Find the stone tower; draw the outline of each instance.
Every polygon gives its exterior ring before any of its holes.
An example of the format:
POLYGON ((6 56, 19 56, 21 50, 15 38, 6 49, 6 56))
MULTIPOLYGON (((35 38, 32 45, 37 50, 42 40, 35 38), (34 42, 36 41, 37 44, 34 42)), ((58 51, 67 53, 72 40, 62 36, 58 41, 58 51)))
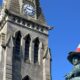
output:
POLYGON ((39 0, 3 0, 3 4, 2 8, 0 12, 0 80, 51 80, 50 71, 50 60, 51 62, 50 49, 48 47, 48 31, 52 28, 48 26, 47 25, 45 21, 44 16, 40 7, 40 5, 39 0))
POLYGON ((73 52, 70 52, 68 58, 68 59, 70 62, 70 63, 74 65, 74 67, 72 71, 68 74, 66 75, 66 79, 64 80, 80 80, 80 44, 79 47, 78 46, 77 51, 73 52))

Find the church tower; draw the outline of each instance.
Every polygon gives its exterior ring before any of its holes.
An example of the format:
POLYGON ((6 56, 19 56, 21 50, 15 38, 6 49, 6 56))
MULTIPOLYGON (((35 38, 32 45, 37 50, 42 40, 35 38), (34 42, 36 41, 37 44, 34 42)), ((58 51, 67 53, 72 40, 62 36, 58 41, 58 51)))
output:
POLYGON ((74 67, 73 67, 72 71, 68 74, 66 75, 66 79, 64 80, 80 80, 80 45, 79 45, 75 52, 70 52, 68 57, 68 61, 69 60, 71 64, 73 64, 74 67))
POLYGON ((3 0, 2 10, 1 8, 0 13, 0 80, 51 80, 50 68, 51 56, 50 49, 48 47, 48 31, 52 29, 51 27, 47 26, 44 16, 40 7, 40 3, 39 0, 3 0))

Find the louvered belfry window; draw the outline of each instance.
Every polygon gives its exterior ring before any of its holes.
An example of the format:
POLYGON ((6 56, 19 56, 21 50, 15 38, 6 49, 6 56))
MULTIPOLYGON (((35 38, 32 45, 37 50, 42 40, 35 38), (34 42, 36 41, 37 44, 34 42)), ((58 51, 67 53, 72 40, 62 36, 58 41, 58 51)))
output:
POLYGON ((38 61, 38 56, 39 44, 39 39, 37 37, 34 42, 34 63, 37 63, 38 61))
POLYGON ((31 38, 30 40, 30 35, 28 35, 25 39, 25 53, 24 58, 25 62, 27 60, 29 60, 29 54, 30 42, 31 38))

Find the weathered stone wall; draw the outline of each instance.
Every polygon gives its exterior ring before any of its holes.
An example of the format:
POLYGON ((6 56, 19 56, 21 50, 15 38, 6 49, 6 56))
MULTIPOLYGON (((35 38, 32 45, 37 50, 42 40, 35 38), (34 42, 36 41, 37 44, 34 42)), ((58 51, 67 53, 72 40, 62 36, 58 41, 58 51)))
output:
MULTIPOLYGON (((33 57, 33 40, 37 37, 39 37, 41 43, 42 42, 44 45, 44 49, 47 44, 48 46, 48 42, 47 37, 49 37, 41 33, 35 31, 31 29, 25 28, 24 28, 21 26, 16 25, 11 23, 8 23, 7 30, 7 34, 12 37, 16 37, 14 36, 17 31, 21 31, 22 38, 21 41, 22 39, 21 44, 22 49, 21 54, 21 61, 22 59, 21 64, 21 72, 22 78, 26 76, 26 75, 31 76, 29 77, 33 80, 43 80, 43 61, 42 63, 43 59, 44 52, 38 53, 41 55, 39 59, 40 59, 40 63, 34 64, 33 57), (24 56, 23 58, 24 54, 24 37, 28 34, 30 34, 31 39, 31 43, 30 47, 31 47, 30 57, 30 61, 28 62, 24 62, 24 56)), ((12 70, 12 62, 13 48, 14 45, 13 38, 10 38, 10 41, 8 46, 7 47, 7 53, 6 51, 7 55, 7 66, 6 70, 7 70, 6 74, 7 74, 9 78, 7 79, 11 80, 12 78, 12 73, 13 75, 12 70)), ((18 61, 17 63, 15 62, 16 65, 20 64, 18 61)), ((13 74, 17 75, 16 74, 16 73, 20 73, 19 72, 17 72, 13 74)), ((18 77, 16 77, 16 80, 18 80, 18 77)), ((15 69, 14 66, 13 68, 15 69)), ((21 77, 20 75, 19 77, 21 77)))
POLYGON ((49 28, 48 27, 46 23, 45 25, 45 20, 40 7, 39 5, 39 0, 38 1, 38 2, 36 1, 35 0, 36 13, 36 17, 32 17, 24 15, 23 12, 19 12, 23 9, 22 8, 23 5, 20 4, 23 4, 21 0, 20 1, 18 0, 5 0, 4 8, 4 12, 6 8, 6 14, 2 18, 1 20, 0 35, 3 33, 4 33, 6 38, 5 39, 4 44, 2 44, 3 48, 3 53, 2 51, 1 58, 2 58, 0 64, 0 80, 21 80, 26 76, 28 75, 29 76, 31 80, 50 80, 50 54, 49 52, 45 52, 45 51, 48 47, 48 32, 49 28), (21 46, 20 53, 20 60, 15 59, 14 56, 15 52, 13 52, 13 49, 15 45, 15 40, 14 40, 16 32, 17 32, 20 31, 21 33, 21 43, 20 48, 21 46), (29 33, 31 40, 30 44, 29 59, 28 61, 24 62, 24 59, 25 39, 24 39, 29 33), (33 41, 37 38, 39 38, 40 45, 39 46, 38 57, 39 55, 38 59, 38 62, 34 64, 34 43, 33 41), (45 75, 43 74, 44 72, 45 74, 45 75))

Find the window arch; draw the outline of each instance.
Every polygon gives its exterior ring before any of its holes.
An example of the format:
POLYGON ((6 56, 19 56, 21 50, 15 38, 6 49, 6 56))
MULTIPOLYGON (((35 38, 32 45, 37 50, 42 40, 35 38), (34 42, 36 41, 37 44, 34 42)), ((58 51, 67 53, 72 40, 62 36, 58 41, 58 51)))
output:
POLYGON ((28 75, 21 80, 30 80, 30 77, 28 75))
POLYGON ((24 58, 25 62, 27 60, 29 60, 29 54, 30 42, 31 40, 30 35, 27 35, 25 39, 25 53, 24 58))
POLYGON ((38 61, 38 57, 39 45, 39 39, 37 37, 34 41, 34 63, 37 63, 38 61))
POLYGON ((19 59, 20 57, 20 51, 21 39, 21 32, 19 30, 17 33, 16 31, 15 38, 14 48, 14 52, 15 56, 14 54, 15 58, 19 59))

